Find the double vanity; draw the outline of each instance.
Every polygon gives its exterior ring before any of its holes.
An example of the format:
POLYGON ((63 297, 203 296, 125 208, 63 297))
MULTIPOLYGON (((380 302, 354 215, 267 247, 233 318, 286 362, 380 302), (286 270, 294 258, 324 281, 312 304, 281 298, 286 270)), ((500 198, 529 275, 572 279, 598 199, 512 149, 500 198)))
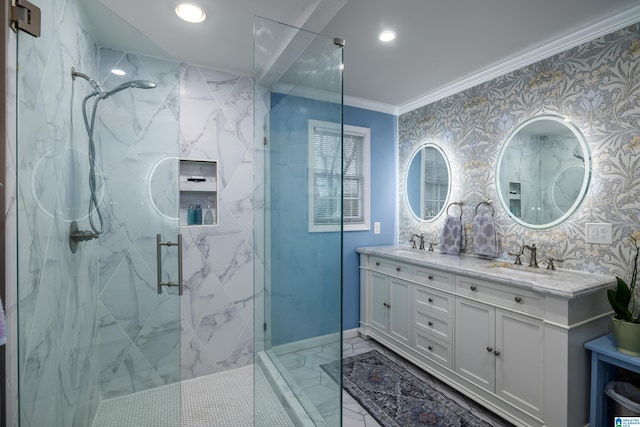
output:
POLYGON ((514 424, 524 426, 586 426, 589 418, 589 355, 582 344, 607 333, 611 322, 611 312, 605 291, 616 283, 614 277, 564 270, 548 270, 470 256, 455 256, 397 246, 359 247, 360 262, 360 334, 374 339, 514 424))

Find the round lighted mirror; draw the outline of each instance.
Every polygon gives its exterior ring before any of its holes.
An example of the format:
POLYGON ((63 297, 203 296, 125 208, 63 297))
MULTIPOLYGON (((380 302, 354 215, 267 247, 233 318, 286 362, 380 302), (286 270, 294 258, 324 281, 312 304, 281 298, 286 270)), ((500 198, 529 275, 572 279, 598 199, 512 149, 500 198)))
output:
POLYGON ((496 177, 498 195, 503 207, 514 221, 526 227, 536 229, 550 228, 566 220, 578 207, 586 194, 591 176, 591 159, 588 146, 581 132, 572 124, 561 117, 546 115, 533 118, 523 123, 514 130, 505 143, 498 158, 496 177))
POLYGON ((450 193, 451 181, 450 168, 445 154, 437 145, 427 144, 420 147, 415 151, 408 164, 406 175, 406 199, 411 212, 418 220, 427 222, 435 220, 444 210, 450 193))

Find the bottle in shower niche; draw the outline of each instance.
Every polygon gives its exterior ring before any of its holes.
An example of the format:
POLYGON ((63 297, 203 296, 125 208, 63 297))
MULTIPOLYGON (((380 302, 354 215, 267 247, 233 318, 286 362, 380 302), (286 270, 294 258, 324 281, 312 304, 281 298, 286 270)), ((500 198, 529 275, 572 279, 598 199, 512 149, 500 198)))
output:
POLYGON ((195 209, 194 205, 190 203, 188 206, 187 213, 187 225, 194 225, 195 223, 195 209))
POLYGON ((196 203, 195 212, 195 224, 200 225, 198 224, 202 224, 202 211, 200 203, 196 203))
POLYGON ((207 207, 204 219, 204 224, 208 225, 212 225, 214 223, 213 220, 213 215, 212 211, 211 204, 208 204, 207 207))

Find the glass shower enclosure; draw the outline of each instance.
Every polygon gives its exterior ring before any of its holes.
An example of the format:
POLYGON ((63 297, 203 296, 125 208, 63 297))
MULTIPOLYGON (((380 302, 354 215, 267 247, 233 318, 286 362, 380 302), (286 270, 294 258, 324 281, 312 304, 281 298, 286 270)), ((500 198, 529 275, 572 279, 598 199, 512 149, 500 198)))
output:
MULTIPOLYGON (((315 426, 341 426, 342 282, 342 138, 343 90, 342 85, 343 41, 303 30, 256 16, 254 22, 254 200, 256 208, 254 216, 255 255, 255 344, 256 372, 263 372, 270 383, 276 384, 294 425, 315 426), (319 145, 315 126, 318 122, 338 130, 339 137, 319 145)), ((256 426, 262 426, 259 415, 268 405, 256 386, 255 400, 256 426)))
POLYGON ((180 302, 177 289, 158 285, 158 281, 178 283, 177 247, 157 246, 158 233, 162 243, 178 241, 177 174, 179 148, 177 103, 180 63, 100 48, 91 35, 80 1, 34 0, 42 12, 43 37, 35 38, 21 31, 17 36, 17 104, 18 352, 19 426, 113 426, 136 425, 177 426, 181 425, 180 356, 180 302), (159 390, 153 401, 159 411, 149 411, 149 401, 117 407, 118 399, 151 389, 159 390), (126 77, 110 73, 117 68, 126 73, 126 77))
MULTIPOLYGON (((206 416, 208 426, 341 426, 341 381, 342 139, 338 138, 318 152, 309 120, 342 127, 342 49, 340 41, 256 17, 255 96, 251 110, 251 82, 247 76, 239 77, 229 103, 233 105, 232 125, 255 122, 255 144, 237 157, 247 175, 240 184, 248 190, 239 200, 230 194, 238 189, 220 178, 220 227, 189 228, 180 223, 180 161, 186 157, 180 142, 182 131, 198 128, 188 120, 189 106, 213 103, 200 95, 190 100, 189 89, 200 88, 199 74, 218 76, 217 72, 178 62, 97 0, 31 0, 42 12, 42 38, 17 33, 17 125, 16 160, 18 344, 15 381, 18 397, 15 410, 18 425, 63 427, 194 426, 206 416), (136 54, 108 47, 94 30, 91 15, 141 50, 136 54), (179 253, 186 253, 184 298, 179 296, 179 253), (251 242, 236 253, 228 244, 229 233, 251 242), (230 212, 254 219, 243 223, 240 232, 230 212), (236 268, 240 258, 242 273, 229 278, 225 271, 236 268), (225 415, 243 415, 242 422, 230 423, 225 415), (317 169, 315 156, 332 166, 317 169), (185 251, 179 252, 180 233, 185 234, 185 251), (201 278, 200 267, 215 272, 201 278), (198 256, 211 246, 211 257, 198 256), (323 231, 314 229, 322 221, 323 231), (251 165, 254 179, 251 193, 251 165)), ((213 152, 210 159, 229 169, 231 162, 213 152)), ((225 132, 224 143, 237 149, 236 141, 225 132)), ((250 123, 237 131, 240 136, 250 133, 250 123)))

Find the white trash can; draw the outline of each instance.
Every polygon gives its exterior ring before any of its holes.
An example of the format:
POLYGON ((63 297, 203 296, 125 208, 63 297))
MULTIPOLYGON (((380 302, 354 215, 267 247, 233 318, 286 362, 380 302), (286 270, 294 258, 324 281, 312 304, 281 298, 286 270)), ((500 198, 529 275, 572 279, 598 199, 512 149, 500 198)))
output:
POLYGON ((615 403, 614 416, 636 417, 640 416, 640 389, 628 382, 624 382, 610 381, 605 388, 605 392, 613 401, 615 403))

